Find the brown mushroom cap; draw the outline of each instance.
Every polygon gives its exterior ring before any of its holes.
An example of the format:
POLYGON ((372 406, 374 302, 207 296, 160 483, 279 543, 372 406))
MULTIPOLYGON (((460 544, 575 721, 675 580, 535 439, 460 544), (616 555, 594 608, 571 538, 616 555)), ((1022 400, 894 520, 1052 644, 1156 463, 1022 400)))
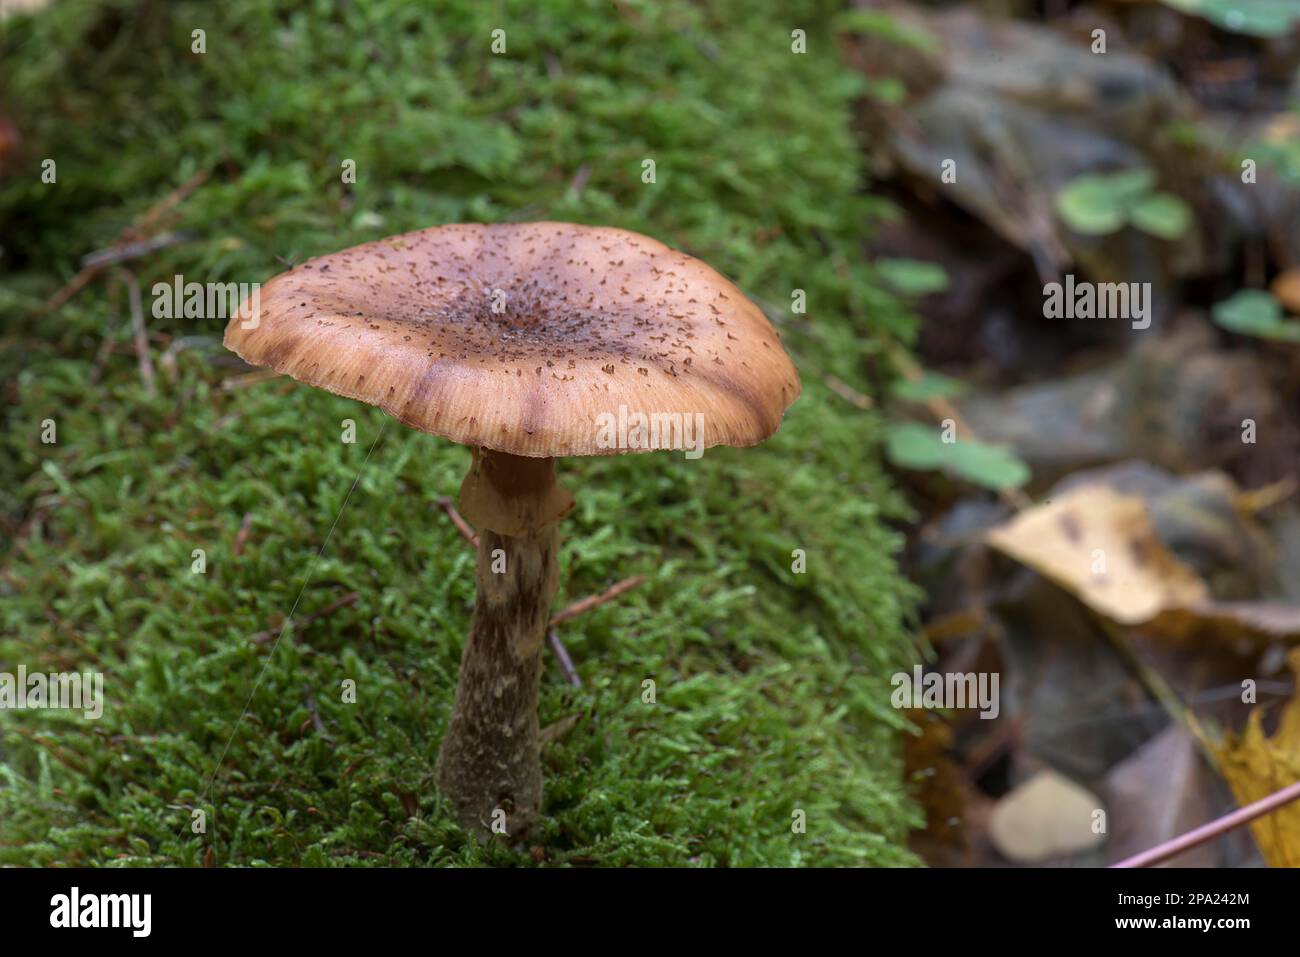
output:
MULTIPOLYGON (((801 389, 797 374, 767 318, 735 286, 707 265, 648 237, 620 229, 542 222, 498 225, 447 225, 383 239, 305 262, 267 282, 260 290, 260 312, 254 327, 250 301, 228 323, 223 343, 248 362, 381 408, 411 427, 469 445, 530 457, 607 454, 627 449, 600 447, 600 415, 703 414, 704 446, 750 446, 772 435, 801 389)), ((671 437, 664 429, 658 448, 671 437)))

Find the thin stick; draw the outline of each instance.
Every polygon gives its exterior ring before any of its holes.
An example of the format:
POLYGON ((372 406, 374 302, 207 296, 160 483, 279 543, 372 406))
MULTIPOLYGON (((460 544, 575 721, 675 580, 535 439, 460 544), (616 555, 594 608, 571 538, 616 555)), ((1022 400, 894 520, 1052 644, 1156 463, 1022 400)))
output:
POLYGON ((333 743, 333 738, 324 724, 319 712, 316 701, 311 692, 310 686, 305 686, 304 689, 306 705, 310 716, 309 720, 319 735, 328 742, 333 743))
POLYGON ((127 286, 135 350, 137 355, 140 373, 147 394, 156 396, 155 373, 149 349, 148 337, 143 314, 140 287, 133 273, 125 269, 118 269, 114 272, 127 286))
POLYGON ((158 364, 169 377, 175 378, 177 374, 177 357, 181 352, 191 348, 210 347, 221 342, 216 337, 201 335, 176 337, 161 355, 158 364))
POLYGON ((270 369, 259 369, 252 372, 230 377, 223 380, 220 387, 223 392, 228 392, 280 378, 280 374, 270 369))
POLYGON ((646 579, 646 575, 636 575, 617 583, 599 594, 590 596, 575 602, 552 617, 550 625, 556 625, 575 617, 612 600, 627 591, 643 583, 646 579))
POLYGON ((1170 840, 1115 864, 1111 867, 1122 869, 1144 867, 1155 865, 1216 838, 1244 824, 1248 823, 1300 798, 1300 780, 1275 793, 1170 840))
POLYGON ((550 627, 547 634, 548 642, 566 678, 571 685, 578 688, 582 687, 582 683, 571 658, 555 630, 550 627))
POLYGON ((187 232, 167 232, 154 237, 136 242, 119 243, 83 256, 80 264, 83 269, 97 269, 116 264, 185 242, 194 238, 194 234, 187 232))
POLYGON ((253 519, 253 512, 246 512, 243 518, 234 540, 232 550, 233 555, 237 557, 243 553, 248 537, 250 533, 253 519))
MULTIPOLYGON (((209 177, 209 172, 205 170, 198 173, 152 207, 119 234, 113 246, 121 246, 137 241, 153 232, 162 217, 186 198, 209 177)), ((82 267, 46 304, 46 312, 57 309, 69 300, 92 280, 104 268, 105 262, 82 267)))
POLYGON ((445 496, 438 498, 438 503, 451 519, 456 528, 467 543, 476 548, 480 545, 478 537, 456 509, 450 497, 445 496))
POLYGON ((581 196, 588 182, 591 172, 590 166, 584 163, 579 168, 576 172, 570 184, 569 189, 572 196, 576 198, 581 196))
POLYGON ((834 375, 825 372, 823 379, 828 388, 837 395, 857 408, 864 410, 874 408, 874 399, 858 391, 834 375))
POLYGON ((287 620, 277 628, 267 631, 260 632, 250 638, 251 643, 262 644, 273 639, 284 631, 290 624, 294 624, 295 630, 299 632, 315 622, 333 613, 341 608, 355 603, 360 597, 359 592, 351 592, 320 609, 305 615, 295 623, 292 619, 287 620))
MULTIPOLYGON (((643 583, 646 579, 646 575, 636 575, 617 583, 599 594, 588 596, 573 603, 552 617, 550 622, 552 626, 564 622, 612 600, 627 591, 643 583)), ((464 540, 472 546, 477 548, 479 541, 478 537, 457 510, 450 497, 442 496, 436 501, 451 519, 464 540)), ((558 638, 552 635, 553 640, 558 644, 558 638)))

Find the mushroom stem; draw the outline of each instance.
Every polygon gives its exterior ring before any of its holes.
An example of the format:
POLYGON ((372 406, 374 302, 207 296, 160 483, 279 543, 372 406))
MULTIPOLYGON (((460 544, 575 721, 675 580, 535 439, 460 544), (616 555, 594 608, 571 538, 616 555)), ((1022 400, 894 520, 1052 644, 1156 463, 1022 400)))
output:
POLYGON ((478 449, 461 490, 461 510, 479 530, 476 570, 477 598, 471 629, 463 654, 453 713, 437 759, 436 775, 439 788, 452 802, 460 825, 483 834, 504 833, 511 837, 523 836, 541 812, 542 784, 537 706, 547 622, 558 585, 558 522, 572 507, 572 497, 555 482, 553 459, 531 459, 478 449))

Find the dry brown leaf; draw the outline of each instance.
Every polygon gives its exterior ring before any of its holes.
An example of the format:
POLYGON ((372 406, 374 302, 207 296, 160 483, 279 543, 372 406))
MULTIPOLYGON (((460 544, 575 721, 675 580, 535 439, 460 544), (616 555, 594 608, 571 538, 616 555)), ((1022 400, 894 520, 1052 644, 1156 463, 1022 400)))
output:
MULTIPOLYGON (((1270 737, 1265 735, 1262 725, 1262 709, 1256 708, 1250 713, 1245 730, 1239 736, 1229 732, 1216 750, 1221 771, 1240 805, 1245 806, 1268 796, 1300 779, 1300 692, 1286 705, 1275 733, 1270 737)), ((1292 802, 1254 821, 1251 825, 1256 842, 1268 863, 1274 867, 1300 867, 1300 802, 1292 802)), ((1300 648, 1290 654, 1291 668, 1300 675, 1300 648)))
POLYGON ((1300 639, 1300 606, 1274 602, 1207 602, 1193 607, 1162 609, 1147 627, 1153 633, 1180 641, 1194 641, 1200 638, 1212 638, 1219 643, 1228 644, 1243 641, 1256 645, 1263 645, 1277 640, 1290 641, 1300 639))
POLYGON ((914 832, 909 839, 912 848, 933 866, 961 866, 968 863, 969 848, 968 829, 965 821, 968 786, 960 769, 951 756, 953 733, 949 722, 940 714, 922 709, 908 709, 907 716, 920 733, 903 735, 903 747, 905 778, 913 783, 916 799, 926 814, 926 825, 923 831, 914 832))
POLYGON ((1158 539, 1142 498, 1121 493, 1106 484, 1096 484, 1077 487, 1042 505, 1023 512, 985 534, 987 543, 1060 585, 1092 609, 1125 626, 1143 625, 1151 634, 1178 641, 1211 640, 1226 646, 1244 642, 1259 644, 1300 639, 1300 605, 1266 601, 1217 602, 1210 600, 1207 587, 1197 573, 1186 566, 1158 539))
POLYGON ((1124 625, 1144 623, 1166 608, 1195 606, 1208 600, 1208 589, 1196 573, 1181 563, 1156 536, 1145 505, 1141 497, 1122 494, 1105 485, 1088 485, 1072 490, 1048 502, 1022 512, 985 534, 988 544, 1057 583, 1098 612, 1124 625))
MULTIPOLYGON (((1111 812, 1111 832, 1106 848, 1107 862, 1115 863, 1191 830, 1213 816, 1209 774, 1200 757, 1194 736, 1182 724, 1173 723, 1108 772, 1101 791, 1111 812)), ((1220 849, 1218 845, 1203 845, 1157 866, 1172 868, 1217 866, 1220 849)))

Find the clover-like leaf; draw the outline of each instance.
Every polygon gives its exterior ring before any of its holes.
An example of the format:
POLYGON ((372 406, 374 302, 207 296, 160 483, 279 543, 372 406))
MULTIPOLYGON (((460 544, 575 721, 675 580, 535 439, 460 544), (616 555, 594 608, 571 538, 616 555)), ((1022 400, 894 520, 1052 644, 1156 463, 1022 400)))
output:
POLYGON ((1189 207, 1178 197, 1170 193, 1158 192, 1142 198, 1130 212, 1130 219, 1134 226, 1161 239, 1174 240, 1185 234, 1191 223, 1192 217, 1189 207))
POLYGON ((890 428, 886 438, 886 454, 890 462, 899 467, 917 470, 931 470, 939 468, 947 459, 947 448, 933 426, 926 426, 916 423, 904 423, 890 428))
POLYGON ((1281 304, 1270 293, 1259 290, 1244 290, 1213 306, 1212 317, 1218 325, 1233 332, 1269 339, 1300 342, 1300 321, 1284 318, 1281 304))
POLYGON ((1191 14, 1200 16, 1226 31, 1250 36, 1270 38, 1281 38, 1289 35, 1300 20, 1300 8, 1294 0, 1163 0, 1167 5, 1191 14))
POLYGON ((1022 487, 1032 476, 1029 467, 1010 450, 966 438, 950 445, 953 452, 951 466, 957 474, 975 484, 994 490, 1022 487))
POLYGON ((933 262, 911 259, 897 258, 877 260, 876 266, 886 284, 901 294, 918 296, 946 290, 949 285, 949 277, 943 266, 933 262))
POLYGON ((1058 213, 1069 228, 1084 235, 1103 235, 1117 231, 1125 223, 1124 204, 1110 184, 1110 177, 1095 175, 1085 175, 1076 178, 1066 185, 1057 195, 1055 205, 1058 213))
POLYGON ((968 438, 949 443, 943 441, 937 428, 916 423, 905 423, 891 428, 886 439, 886 454, 891 462, 900 467, 923 471, 939 469, 982 487, 994 490, 1023 486, 1031 476, 1030 470, 1012 451, 968 438))

